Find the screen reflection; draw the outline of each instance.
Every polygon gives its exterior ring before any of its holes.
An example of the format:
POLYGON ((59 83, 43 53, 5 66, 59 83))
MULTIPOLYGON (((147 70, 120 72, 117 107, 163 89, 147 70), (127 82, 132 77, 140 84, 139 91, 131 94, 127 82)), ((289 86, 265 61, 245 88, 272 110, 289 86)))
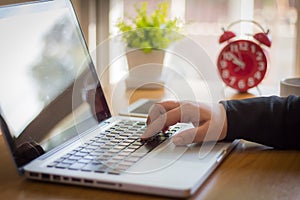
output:
POLYGON ((81 132, 96 124, 110 116, 106 102, 82 35, 72 8, 68 1, 56 1, 52 2, 43 2, 0 8, 0 28, 1 32, 0 43, 0 61, 1 65, 0 72, 0 101, 2 120, 2 130, 7 125, 6 133, 9 131, 11 138, 10 144, 19 167, 20 166, 69 139, 76 136, 81 132))

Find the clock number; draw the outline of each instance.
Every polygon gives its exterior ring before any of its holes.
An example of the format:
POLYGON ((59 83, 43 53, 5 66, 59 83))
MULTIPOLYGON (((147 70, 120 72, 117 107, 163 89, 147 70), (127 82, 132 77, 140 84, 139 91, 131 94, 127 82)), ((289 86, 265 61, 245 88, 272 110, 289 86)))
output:
POLYGON ((221 60, 220 63, 221 68, 224 69, 227 67, 227 62, 225 60, 221 60))
POLYGON ((248 87, 251 87, 255 85, 255 81, 253 77, 249 77, 251 78, 248 78, 248 84, 247 82, 248 87))
POLYGON ((236 80, 236 78, 234 77, 230 77, 229 80, 230 80, 229 84, 231 85, 235 85, 234 84, 236 80))
POLYGON ((230 75, 229 70, 223 70, 222 73, 222 77, 225 79, 229 78, 230 75))
POLYGON ((257 53, 256 51, 256 59, 257 61, 261 61, 263 57, 263 56, 262 52, 258 51, 257 53))
POLYGON ((265 63, 262 61, 258 63, 258 70, 260 71, 264 71, 265 69, 265 63))
POLYGON ((251 45, 251 47, 250 48, 252 53, 255 53, 256 51, 256 46, 255 45, 251 45))
POLYGON ((231 44, 230 47, 230 51, 233 52, 238 52, 239 50, 239 48, 237 44, 231 44))
POLYGON ((244 80, 240 80, 238 83, 238 87, 241 89, 244 89, 246 85, 244 80))
POLYGON ((254 74, 254 77, 258 80, 260 80, 262 77, 261 73, 262 72, 258 71, 254 74))
POLYGON ((249 47, 247 42, 242 42, 240 43, 239 44, 239 49, 242 51, 248 51, 249 47))
POLYGON ((230 52, 226 52, 224 53, 223 54, 223 58, 224 60, 228 60, 228 61, 232 60, 232 53, 230 52))

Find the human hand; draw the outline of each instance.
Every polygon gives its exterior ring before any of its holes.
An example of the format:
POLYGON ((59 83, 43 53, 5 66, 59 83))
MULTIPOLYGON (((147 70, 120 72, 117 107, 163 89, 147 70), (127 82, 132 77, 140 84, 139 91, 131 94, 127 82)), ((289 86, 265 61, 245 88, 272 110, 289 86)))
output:
POLYGON ((161 131, 166 131, 170 126, 174 125, 179 122, 186 123, 192 123, 194 127, 183 131, 177 134, 173 137, 173 141, 175 145, 184 145, 192 143, 197 143, 205 141, 216 141, 221 140, 225 138, 227 133, 227 124, 226 113, 224 108, 222 104, 216 104, 212 105, 203 103, 198 103, 183 101, 184 102, 166 101, 165 102, 157 103, 151 108, 147 120, 147 128, 143 134, 141 135, 141 139, 146 139, 151 137, 157 133, 161 131))

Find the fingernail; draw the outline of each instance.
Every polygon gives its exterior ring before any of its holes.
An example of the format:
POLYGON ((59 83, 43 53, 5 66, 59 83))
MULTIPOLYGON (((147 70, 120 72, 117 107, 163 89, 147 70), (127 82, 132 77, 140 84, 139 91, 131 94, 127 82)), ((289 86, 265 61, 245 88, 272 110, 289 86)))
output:
POLYGON ((143 133, 140 137, 141 139, 145 139, 146 138, 143 133))
POLYGON ((147 130, 139 137, 142 139, 146 139, 148 134, 147 131, 147 130))
POLYGON ((176 145, 184 145, 184 141, 182 137, 178 136, 177 137, 173 137, 173 143, 176 145))

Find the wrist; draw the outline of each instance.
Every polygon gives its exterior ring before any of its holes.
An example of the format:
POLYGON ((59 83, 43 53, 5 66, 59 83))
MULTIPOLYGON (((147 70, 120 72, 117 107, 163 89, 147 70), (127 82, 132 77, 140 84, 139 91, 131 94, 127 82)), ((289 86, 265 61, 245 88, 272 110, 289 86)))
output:
POLYGON ((228 125, 227 118, 226 110, 224 105, 221 101, 219 105, 220 112, 221 118, 222 116, 223 125, 221 130, 221 134, 219 139, 222 140, 226 138, 227 134, 228 125))

